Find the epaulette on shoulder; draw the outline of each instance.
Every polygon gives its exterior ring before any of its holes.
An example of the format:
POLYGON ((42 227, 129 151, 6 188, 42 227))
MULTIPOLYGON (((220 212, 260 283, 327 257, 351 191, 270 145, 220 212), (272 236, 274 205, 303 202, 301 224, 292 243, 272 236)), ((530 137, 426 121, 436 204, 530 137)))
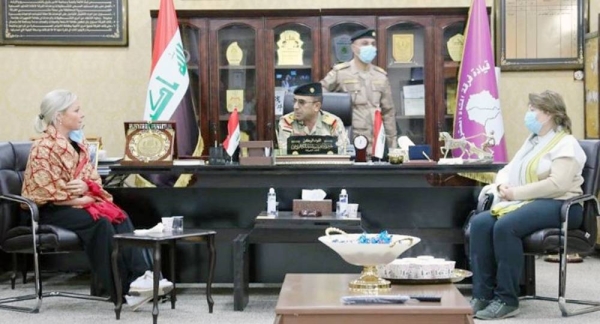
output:
POLYGON ((331 114, 323 111, 322 122, 326 124, 331 125, 335 124, 336 120, 336 118, 331 114))
POLYGON ((349 68, 350 66, 350 62, 344 62, 339 64, 338 64, 333 67, 334 70, 343 70, 341 69, 349 68))
POLYGON ((294 113, 290 113, 286 115, 285 115, 282 117, 285 123, 289 126, 291 126, 294 120, 294 113))
POLYGON ((376 66, 374 65, 373 67, 375 71, 377 71, 385 75, 387 75, 387 72, 382 68, 378 66, 376 66))

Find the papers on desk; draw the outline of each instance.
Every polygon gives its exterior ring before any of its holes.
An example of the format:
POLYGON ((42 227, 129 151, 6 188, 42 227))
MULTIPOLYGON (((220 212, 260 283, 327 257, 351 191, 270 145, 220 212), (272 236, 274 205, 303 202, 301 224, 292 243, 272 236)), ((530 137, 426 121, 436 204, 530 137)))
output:
POLYGON ((363 304, 401 304, 409 300, 411 297, 404 295, 352 295, 341 297, 341 300, 344 305, 363 304))
POLYGON ((255 218, 257 219, 274 219, 278 217, 275 215, 260 215, 255 218))
POLYGON ((173 161, 173 165, 178 166, 201 166, 205 165, 205 161, 200 159, 182 159, 184 160, 179 159, 173 161))
POLYGON ((99 164, 103 164, 105 163, 107 164, 111 163, 115 163, 121 160, 123 158, 121 157, 105 157, 107 158, 99 159, 99 164))

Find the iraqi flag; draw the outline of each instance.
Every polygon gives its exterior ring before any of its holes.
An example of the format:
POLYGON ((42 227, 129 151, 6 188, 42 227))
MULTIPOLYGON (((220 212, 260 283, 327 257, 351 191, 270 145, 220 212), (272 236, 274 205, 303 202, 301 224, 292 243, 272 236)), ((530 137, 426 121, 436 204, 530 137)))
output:
POLYGON ((224 147, 229 156, 233 156, 233 155, 238 147, 240 142, 240 134, 239 117, 237 107, 230 116, 228 123, 228 135, 223 144, 224 147))
POLYGON ((148 121, 165 120, 170 120, 173 114, 187 91, 189 83, 189 78, 185 56, 177 19, 173 3, 173 0, 161 0, 152 56, 152 70, 147 92, 145 109, 143 118, 148 121))
POLYGON ((485 0, 473 0, 469 13, 461 64, 457 88, 457 103, 454 118, 454 138, 458 139, 465 138, 479 148, 486 142, 494 152, 494 161, 504 163, 507 159, 503 120, 500 105, 498 88, 491 41, 488 15, 486 9, 485 0))
POLYGON ((374 118, 373 137, 372 156, 381 159, 383 159, 386 140, 385 132, 381 114, 381 112, 378 108, 375 112, 374 118))

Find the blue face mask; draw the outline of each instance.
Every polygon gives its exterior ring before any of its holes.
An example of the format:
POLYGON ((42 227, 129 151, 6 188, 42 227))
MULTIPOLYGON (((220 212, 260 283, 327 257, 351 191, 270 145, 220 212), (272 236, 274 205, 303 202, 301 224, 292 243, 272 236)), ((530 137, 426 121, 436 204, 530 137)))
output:
POLYGON ((69 132, 69 138, 73 141, 81 144, 83 142, 84 136, 83 131, 80 129, 76 130, 74 130, 69 132))
POLYGON ((367 63, 367 64, 372 62, 375 57, 377 53, 377 49, 373 46, 372 45, 368 45, 366 46, 362 46, 360 47, 359 58, 362 62, 367 63))
POLYGON ((529 110, 525 115, 524 121, 525 125, 532 133, 537 135, 541 130, 544 123, 542 123, 537 120, 537 116, 536 112, 529 110))

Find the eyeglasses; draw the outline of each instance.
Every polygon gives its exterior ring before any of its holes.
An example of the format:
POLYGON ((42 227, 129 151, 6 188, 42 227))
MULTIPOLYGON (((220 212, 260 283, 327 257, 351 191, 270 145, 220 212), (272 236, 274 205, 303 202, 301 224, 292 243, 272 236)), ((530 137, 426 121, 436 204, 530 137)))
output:
POLYGON ((297 104, 301 107, 305 105, 306 104, 310 103, 314 103, 318 101, 307 101, 303 99, 294 99, 293 101, 294 105, 297 104))

